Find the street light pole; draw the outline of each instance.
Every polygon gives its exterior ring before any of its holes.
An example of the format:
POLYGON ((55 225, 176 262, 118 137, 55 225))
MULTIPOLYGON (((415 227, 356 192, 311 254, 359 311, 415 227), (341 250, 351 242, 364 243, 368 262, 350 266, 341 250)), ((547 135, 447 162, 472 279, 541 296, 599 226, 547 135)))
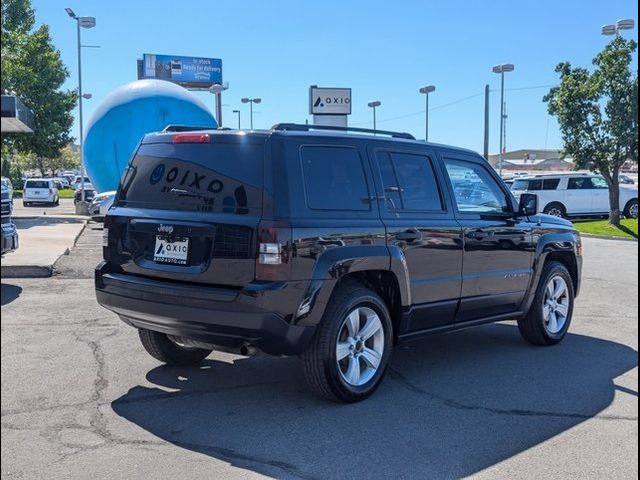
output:
POLYGON ((635 23, 633 19, 621 19, 614 24, 610 24, 602 26, 601 30, 601 34, 608 36, 615 35, 616 37, 620 35, 620 30, 629 30, 635 28, 635 23))
POLYGON ((64 9, 70 17, 76 21, 77 27, 77 45, 78 67, 78 91, 79 113, 79 132, 81 171, 81 201, 85 202, 85 178, 86 174, 83 155, 83 145, 84 141, 83 132, 83 98, 84 98, 82 86, 81 43, 81 27, 86 28, 92 28, 96 26, 96 21, 94 17, 79 17, 69 8, 64 9))
POLYGON ((374 132, 377 128, 376 123, 376 108, 380 106, 381 105, 381 101, 373 101, 368 103, 368 107, 372 108, 373 112, 373 128, 374 132))
POLYGON ((419 93, 424 94, 425 96, 425 142, 428 142, 429 132, 429 93, 435 91, 436 87, 432 85, 428 85, 419 89, 419 93))
POLYGON ((500 109, 500 134, 499 149, 500 147, 499 156, 499 173, 502 177, 503 163, 503 151, 504 129, 504 73, 513 71, 515 67, 513 64, 501 64, 503 65, 494 66, 492 71, 501 75, 501 93, 500 100, 501 104, 500 109))
POLYGON ((245 97, 241 99, 242 104, 243 103, 249 103, 250 105, 250 129, 253 130, 253 104, 260 104, 262 100, 260 99, 262 98, 251 98, 245 97))
POLYGON ((238 130, 241 130, 241 111, 239 110, 232 110, 234 111, 232 112, 237 114, 238 130))

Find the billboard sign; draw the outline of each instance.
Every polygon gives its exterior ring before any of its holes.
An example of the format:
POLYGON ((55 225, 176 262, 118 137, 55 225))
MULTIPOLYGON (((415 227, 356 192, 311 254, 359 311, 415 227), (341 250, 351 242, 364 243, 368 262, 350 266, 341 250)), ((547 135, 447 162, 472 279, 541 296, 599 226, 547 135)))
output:
POLYGON ((312 86, 309 90, 309 113, 313 115, 351 115, 351 88, 323 88, 312 86))
POLYGON ((158 79, 170 81, 187 88, 208 88, 215 84, 222 84, 222 59, 177 56, 150 54, 143 54, 141 78, 146 79, 158 79))

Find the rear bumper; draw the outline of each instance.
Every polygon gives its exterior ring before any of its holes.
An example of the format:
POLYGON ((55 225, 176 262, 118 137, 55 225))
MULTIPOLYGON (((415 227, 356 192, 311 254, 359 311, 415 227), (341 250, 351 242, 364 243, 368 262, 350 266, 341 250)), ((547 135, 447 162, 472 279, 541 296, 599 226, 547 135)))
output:
POLYGON ((257 285, 242 290, 196 286, 151 279, 110 271, 109 263, 103 262, 95 268, 95 286, 98 303, 119 315, 124 322, 136 327, 232 348, 247 344, 255 346, 266 353, 277 355, 292 355, 303 353, 316 330, 313 326, 292 325, 286 321, 284 316, 264 306, 276 304, 287 305, 289 296, 287 284, 257 285))

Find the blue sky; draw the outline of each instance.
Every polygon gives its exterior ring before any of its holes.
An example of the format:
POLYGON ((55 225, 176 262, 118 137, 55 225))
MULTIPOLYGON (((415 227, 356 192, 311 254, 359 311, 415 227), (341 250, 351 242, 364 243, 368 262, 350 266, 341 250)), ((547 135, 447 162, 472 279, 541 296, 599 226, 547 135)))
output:
MULTIPOLYGON (((637 21, 637 2, 629 0, 556 0, 476 2, 471 0, 377 1, 246 1, 218 2, 209 1, 33 0, 37 22, 49 24, 54 41, 71 73, 66 88, 76 88, 77 80, 75 25, 63 9, 70 6, 79 15, 97 17, 97 28, 83 31, 83 43, 102 47, 83 49, 83 89, 94 97, 85 103, 85 123, 98 104, 112 90, 136 78, 136 59, 147 53, 223 58, 223 75, 230 87, 223 98, 225 127, 237 124, 232 109, 242 109, 244 126, 248 127, 248 107, 238 101, 245 96, 261 97, 264 101, 254 111, 254 127, 265 128, 279 122, 304 122, 308 117, 308 85, 352 87, 353 105, 349 125, 371 127, 372 117, 366 102, 379 99, 383 104, 378 110, 378 128, 407 131, 424 138, 424 97, 418 93, 418 87, 432 83, 438 88, 430 98, 430 140, 482 151, 483 139, 483 92, 485 83, 498 90, 500 77, 490 72, 493 64, 513 62, 517 69, 506 77, 507 128, 507 149, 558 147, 562 146, 556 121, 548 117, 542 97, 557 80, 553 67, 562 60, 585 67, 610 38, 599 35, 600 26, 626 17, 637 21)), ((491 96, 491 152, 498 151, 499 91, 491 96)), ((214 104, 212 94, 197 93, 212 109, 214 104)), ((625 36, 637 39, 637 29, 625 32, 625 36)), ((78 136, 77 122, 72 133, 78 136)))

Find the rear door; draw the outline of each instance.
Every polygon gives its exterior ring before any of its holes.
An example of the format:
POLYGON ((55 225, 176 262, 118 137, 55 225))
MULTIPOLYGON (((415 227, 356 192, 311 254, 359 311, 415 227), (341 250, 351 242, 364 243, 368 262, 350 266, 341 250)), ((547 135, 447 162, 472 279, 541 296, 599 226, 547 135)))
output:
POLYGON ((412 308, 405 333, 423 330, 452 323, 460 297, 462 268, 462 249, 461 228, 454 218, 452 210, 447 199, 446 190, 441 187, 444 183, 435 153, 422 148, 406 147, 370 148, 370 156, 375 159, 378 172, 376 176, 377 190, 385 193, 381 203, 381 217, 386 228, 387 245, 403 250, 410 279, 412 308))
POLYGON ((105 253, 105 259, 118 265, 127 273, 196 283, 241 286, 253 280, 255 273, 255 245, 256 231, 262 212, 263 167, 266 147, 266 136, 245 136, 226 134, 174 134, 151 137, 152 142, 143 143, 131 161, 117 194, 113 209, 109 212, 106 225, 109 229, 109 246, 105 253))
POLYGON ((591 177, 583 176, 578 176, 576 177, 570 177, 568 180, 566 195, 566 203, 567 213, 571 215, 593 213, 593 201, 592 196, 594 192, 591 177))
POLYGON ((592 213, 608 213, 609 209, 609 187, 603 177, 591 177, 592 195, 592 213))

